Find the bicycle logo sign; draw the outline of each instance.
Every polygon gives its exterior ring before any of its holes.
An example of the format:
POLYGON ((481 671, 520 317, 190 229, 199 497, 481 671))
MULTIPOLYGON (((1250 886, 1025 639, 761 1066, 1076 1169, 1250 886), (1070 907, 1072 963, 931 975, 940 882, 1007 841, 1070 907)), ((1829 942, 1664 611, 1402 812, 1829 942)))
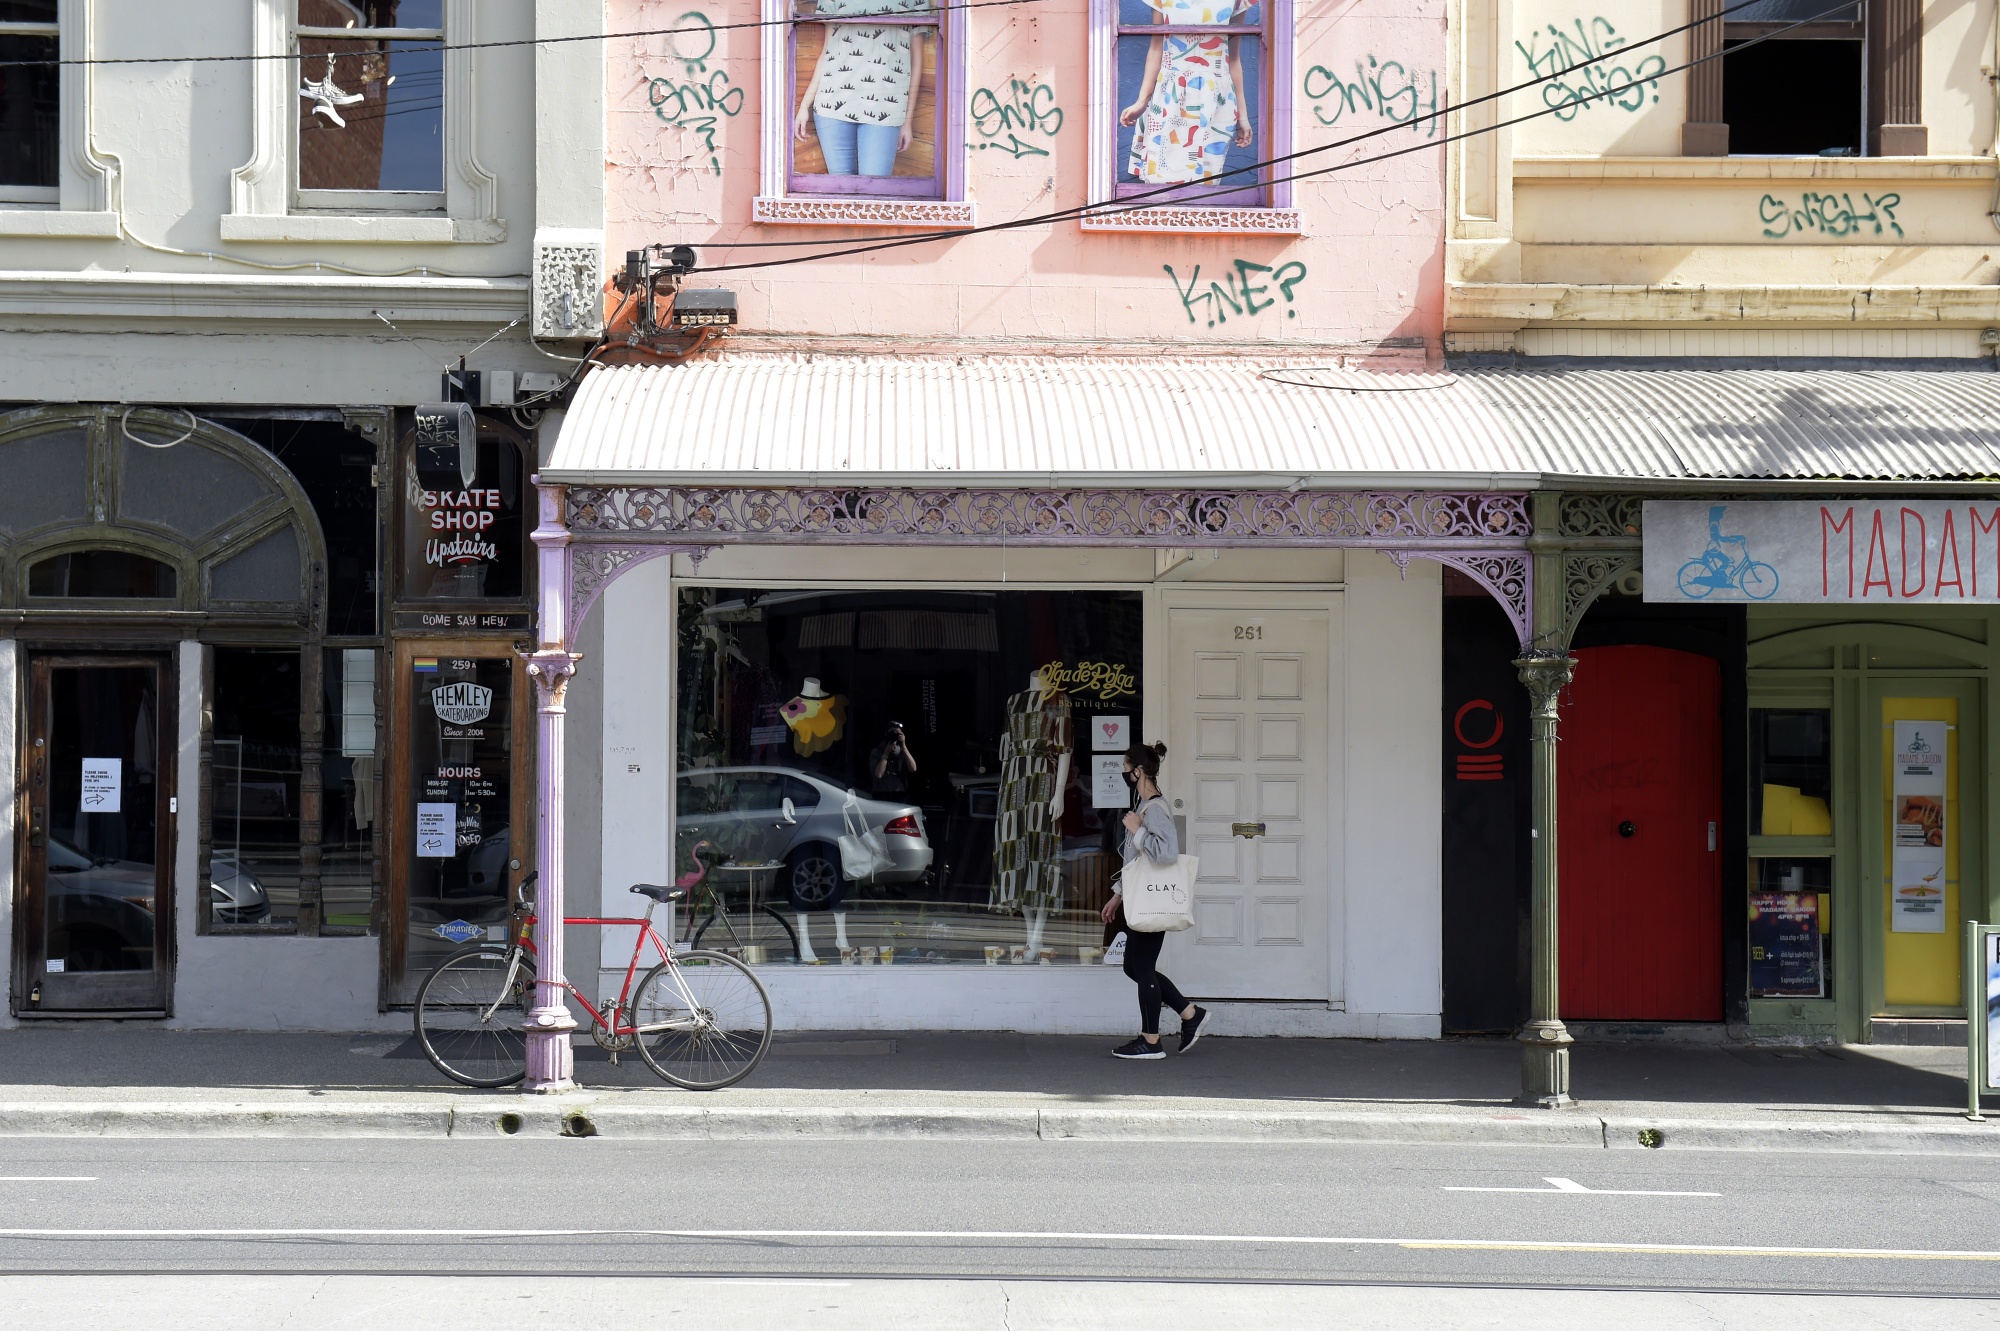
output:
POLYGON ((1747 536, 1725 533, 1723 520, 1728 505, 1712 505, 1708 513, 1709 540, 1701 555, 1682 564, 1677 576, 1677 584, 1682 595, 1692 599, 1706 598, 1715 592, 1738 592, 1753 600, 1767 600, 1778 591, 1780 579, 1773 565, 1752 559, 1747 536))

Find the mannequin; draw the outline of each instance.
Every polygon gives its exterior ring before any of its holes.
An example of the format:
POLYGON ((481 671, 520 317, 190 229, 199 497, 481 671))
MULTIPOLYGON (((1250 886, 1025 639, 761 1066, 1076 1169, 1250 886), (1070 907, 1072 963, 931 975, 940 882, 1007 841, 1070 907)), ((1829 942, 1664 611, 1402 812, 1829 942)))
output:
POLYGON ((1070 769, 1073 728, 1071 700, 1041 670, 1031 673, 1027 689, 1007 700, 1007 729, 1001 745, 1000 817, 996 820, 995 881, 990 907, 996 911, 1022 914, 1025 922, 1025 961, 1038 959, 1048 916, 1061 899, 1060 827, 1070 769))
MULTIPOLYGON (((804 912, 795 912, 797 928, 797 956, 800 964, 818 964, 818 959, 811 944, 809 929, 809 915, 804 912)), ((843 953, 849 948, 846 926, 846 911, 835 907, 833 914, 836 937, 836 948, 843 953)))

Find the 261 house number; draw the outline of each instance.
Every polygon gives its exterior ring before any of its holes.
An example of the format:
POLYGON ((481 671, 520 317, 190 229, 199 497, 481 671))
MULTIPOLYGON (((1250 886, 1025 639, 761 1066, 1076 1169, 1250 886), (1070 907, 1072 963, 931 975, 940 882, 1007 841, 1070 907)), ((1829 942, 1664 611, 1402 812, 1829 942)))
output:
POLYGON ((1264 628, 1260 625, 1236 625, 1234 629, 1234 640, 1261 640, 1264 636, 1264 628))

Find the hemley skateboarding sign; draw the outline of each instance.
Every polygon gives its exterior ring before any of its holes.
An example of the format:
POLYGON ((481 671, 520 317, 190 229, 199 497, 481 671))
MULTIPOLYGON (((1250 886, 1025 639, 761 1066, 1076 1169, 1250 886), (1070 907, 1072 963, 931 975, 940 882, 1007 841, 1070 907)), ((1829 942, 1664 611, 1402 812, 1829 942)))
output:
POLYGON ((2000 504, 1935 501, 1836 501, 1646 501, 1643 510, 1644 599, 1649 602, 1713 601, 1848 604, 2000 604, 2000 504))

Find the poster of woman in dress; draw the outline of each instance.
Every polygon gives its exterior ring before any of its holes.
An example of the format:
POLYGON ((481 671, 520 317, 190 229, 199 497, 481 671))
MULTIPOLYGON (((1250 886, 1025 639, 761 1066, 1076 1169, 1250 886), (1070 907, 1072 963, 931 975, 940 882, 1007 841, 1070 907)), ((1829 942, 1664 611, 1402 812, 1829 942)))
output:
MULTIPOLYGON (((1145 185, 1171 185, 1211 180, 1253 161, 1259 98, 1258 6, 1245 0, 1121 0, 1118 69, 1120 180, 1145 185), (1170 29, 1160 36, 1137 35, 1132 30, 1142 24, 1170 29)), ((1256 176, 1249 172, 1218 182, 1231 190, 1254 187, 1256 176)))

